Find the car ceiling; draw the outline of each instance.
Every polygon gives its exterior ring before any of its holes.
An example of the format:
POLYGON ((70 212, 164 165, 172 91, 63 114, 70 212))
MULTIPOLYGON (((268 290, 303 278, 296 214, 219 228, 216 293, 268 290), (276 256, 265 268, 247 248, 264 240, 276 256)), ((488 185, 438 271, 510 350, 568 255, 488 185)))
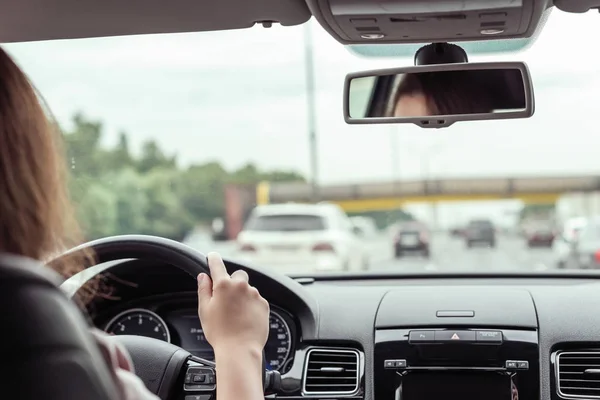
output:
POLYGON ((285 26, 302 24, 312 16, 304 0, 220 0, 216 1, 198 0, 106 0, 102 1, 90 0, 14 0, 2 2, 3 11, 0 15, 0 42, 15 42, 111 36, 206 31, 248 28, 260 21, 276 21, 285 26))
MULTIPOLYGON (((370 12, 382 14, 392 7, 401 10, 423 7, 420 0, 220 0, 216 1, 204 0, 106 0, 101 2, 93 0, 2 0, 0 4, 4 12, 0 13, 0 43, 144 34, 209 31, 248 28, 260 22, 271 21, 285 26, 298 25, 310 20, 311 14, 336 39, 344 44, 358 44, 362 42, 344 33, 340 17, 332 10, 341 8, 374 7, 370 12)), ((532 37, 544 11, 553 4, 564 11, 580 13, 600 6, 600 0, 542 0, 522 0, 522 4, 534 10, 522 30, 506 37, 532 37)), ((487 2, 456 0, 455 9, 468 6, 487 7, 487 2)), ((418 43, 428 41, 422 35, 408 40, 390 39, 381 42, 394 43, 418 43)), ((430 12, 447 6, 448 0, 427 1, 430 12)), ((498 7, 499 2, 507 6, 514 7, 514 2, 507 0, 495 0, 488 3, 498 7)), ((481 38, 476 40, 493 40, 499 37, 481 38)), ((387 37, 395 37, 392 31, 387 37)))

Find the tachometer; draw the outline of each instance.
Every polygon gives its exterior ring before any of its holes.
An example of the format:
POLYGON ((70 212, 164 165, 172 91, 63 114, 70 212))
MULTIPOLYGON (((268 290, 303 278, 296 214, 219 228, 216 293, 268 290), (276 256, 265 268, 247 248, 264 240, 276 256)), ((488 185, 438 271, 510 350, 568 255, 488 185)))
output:
POLYGON ((269 336, 265 348, 265 353, 267 369, 274 370, 279 370, 283 373, 287 372, 281 370, 288 359, 291 349, 292 341, 290 329, 288 325, 282 317, 277 313, 271 310, 269 321, 270 327, 269 336))
POLYGON ((105 331, 110 334, 119 335, 133 335, 144 336, 169 342, 171 340, 169 331, 167 326, 163 319, 155 313, 146 309, 137 308, 127 310, 119 314, 110 321, 106 326, 105 331))

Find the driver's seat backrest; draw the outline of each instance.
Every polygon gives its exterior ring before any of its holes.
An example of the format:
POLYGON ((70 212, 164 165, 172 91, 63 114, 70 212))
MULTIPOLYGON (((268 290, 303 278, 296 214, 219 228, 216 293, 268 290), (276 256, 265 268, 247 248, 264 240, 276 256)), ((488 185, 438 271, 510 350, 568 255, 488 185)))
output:
POLYGON ((77 308, 58 287, 59 280, 57 275, 42 264, 27 258, 0 253, 0 328, 2 332, 0 343, 0 398, 10 400, 117 400, 118 392, 107 364, 88 329, 83 317, 77 308))

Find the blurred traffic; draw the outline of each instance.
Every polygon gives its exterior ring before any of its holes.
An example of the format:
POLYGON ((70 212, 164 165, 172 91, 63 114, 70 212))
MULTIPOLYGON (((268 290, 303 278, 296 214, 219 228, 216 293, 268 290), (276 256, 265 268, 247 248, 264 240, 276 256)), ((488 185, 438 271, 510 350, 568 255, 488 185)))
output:
MULTIPOLYGON (((600 217, 574 217, 558 219, 553 216, 526 218, 512 226, 499 226, 492 219, 474 218, 459 226, 455 225, 445 229, 432 229, 426 222, 415 220, 394 221, 382 227, 374 218, 366 216, 348 216, 339 206, 327 203, 311 204, 286 203, 254 207, 235 240, 222 240, 223 233, 209 228, 190 234, 184 241, 189 245, 203 251, 216 250, 229 257, 288 274, 298 274, 318 272, 400 271, 493 271, 504 270, 539 271, 555 269, 577 269, 600 268, 600 217)), ((222 224, 216 223, 212 227, 222 228, 222 224)))

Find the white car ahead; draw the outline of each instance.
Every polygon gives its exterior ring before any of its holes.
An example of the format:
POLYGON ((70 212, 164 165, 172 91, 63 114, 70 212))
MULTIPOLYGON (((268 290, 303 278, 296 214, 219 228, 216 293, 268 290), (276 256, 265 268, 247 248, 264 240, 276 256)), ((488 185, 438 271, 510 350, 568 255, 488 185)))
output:
POLYGON ((339 206, 327 203, 313 204, 304 204, 289 203, 258 206, 252 211, 244 228, 237 238, 240 258, 252 264, 268 267, 284 273, 299 273, 319 271, 338 271, 361 270, 368 268, 369 258, 359 236, 355 233, 354 226, 347 215, 339 206))

